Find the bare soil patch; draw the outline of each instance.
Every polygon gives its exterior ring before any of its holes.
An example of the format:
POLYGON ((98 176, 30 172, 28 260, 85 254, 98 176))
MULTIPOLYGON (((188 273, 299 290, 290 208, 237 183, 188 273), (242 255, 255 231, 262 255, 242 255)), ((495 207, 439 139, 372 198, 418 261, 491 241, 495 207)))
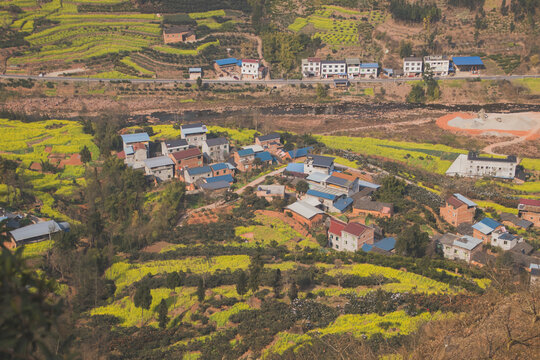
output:
POLYGON ((159 241, 142 249, 143 252, 152 253, 158 253, 162 250, 168 247, 174 245, 170 243, 165 241, 159 241))

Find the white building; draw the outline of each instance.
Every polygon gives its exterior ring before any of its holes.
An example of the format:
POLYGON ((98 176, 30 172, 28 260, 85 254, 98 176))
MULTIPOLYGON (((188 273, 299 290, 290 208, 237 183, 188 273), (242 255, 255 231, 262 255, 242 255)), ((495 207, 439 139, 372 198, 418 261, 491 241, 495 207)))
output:
POLYGON ((378 75, 379 64, 377 63, 363 63, 361 64, 360 65, 360 75, 363 77, 371 77, 376 78, 378 75))
POLYGON ((171 180, 174 176, 174 162, 167 156, 161 156, 144 160, 145 167, 145 171, 146 175, 152 175, 160 182, 171 180))
POLYGON ((339 251, 358 251, 365 244, 374 244, 374 229, 356 222, 349 222, 348 224, 333 218, 330 218, 330 224, 328 232, 328 246, 339 251))
POLYGON ((186 140, 189 145, 197 147, 200 149, 202 149, 203 144, 206 140, 207 127, 201 123, 194 123, 192 124, 186 124, 181 126, 181 138, 186 140))
POLYGON ((450 60, 448 56, 442 55, 436 56, 428 56, 424 57, 424 65, 425 69, 429 68, 435 76, 448 76, 450 65, 450 60))
POLYGON ((361 71, 360 66, 360 60, 357 58, 348 58, 350 59, 346 59, 347 71, 348 78, 354 78, 360 76, 361 71))
POLYGON ((523 239, 508 232, 499 230, 497 230, 492 233, 491 238, 491 245, 499 247, 504 250, 507 251, 513 248, 519 243, 523 241, 523 239))
POLYGON ((342 60, 335 61, 325 60, 321 62, 321 77, 325 78, 329 77, 338 76, 346 77, 347 75, 346 62, 342 60))
POLYGON ((516 156, 509 156, 506 158, 480 157, 476 152, 469 152, 469 154, 460 154, 456 160, 452 164, 446 172, 446 175, 452 176, 481 177, 485 176, 509 179, 513 179, 515 177, 516 167, 518 163, 516 156))
POLYGON ((302 59, 302 73, 304 77, 319 77, 321 74, 321 59, 319 58, 309 58, 305 59, 302 59))
POLYGON ((176 139, 172 140, 165 140, 161 142, 161 146, 162 152, 163 155, 167 155, 172 153, 177 152, 188 149, 189 145, 186 139, 176 139))
POLYGON ((229 143, 227 139, 223 137, 215 138, 208 139, 203 142, 202 151, 204 154, 214 162, 225 161, 229 154, 229 143))
POLYGON ((404 76, 417 76, 422 74, 423 70, 423 61, 421 57, 407 57, 403 59, 403 68, 404 76))
POLYGON ((243 59, 242 62, 241 72, 242 78, 254 79, 258 79, 259 77, 259 66, 260 68, 259 60, 253 59, 243 59))
POLYGON ((304 163, 304 172, 307 174, 311 174, 317 172, 329 175, 333 172, 334 168, 334 159, 336 158, 318 155, 308 154, 304 163))
POLYGON ((450 234, 446 234, 441 237, 440 242, 442 246, 444 257, 453 260, 462 260, 468 263, 470 263, 472 256, 475 252, 481 251, 483 241, 479 239, 467 235, 461 236, 450 234))

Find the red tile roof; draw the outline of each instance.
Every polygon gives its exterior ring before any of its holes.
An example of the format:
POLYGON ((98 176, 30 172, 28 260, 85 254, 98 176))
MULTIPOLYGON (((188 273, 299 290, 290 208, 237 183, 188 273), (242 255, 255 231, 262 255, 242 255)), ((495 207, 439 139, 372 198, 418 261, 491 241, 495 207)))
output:
POLYGON ((520 199, 519 202, 519 204, 527 205, 532 206, 540 206, 540 200, 528 199, 520 199))
POLYGON ((245 63, 259 63, 259 60, 251 59, 242 59, 242 62, 245 63))
POLYGON ((458 199, 454 196, 451 196, 445 201, 449 204, 456 209, 464 205, 466 205, 465 203, 458 199))
POLYGON ((359 223, 355 222, 351 222, 342 230, 350 234, 352 234, 356 236, 360 236, 364 231, 368 229, 368 227, 359 223))
POLYGON ((347 224, 336 219, 332 218, 331 217, 330 222, 329 232, 335 235, 341 236, 341 231, 345 228, 347 224))
POLYGON ((201 155, 201 151, 197 148, 191 148, 186 150, 175 152, 171 154, 174 158, 174 160, 178 161, 201 155))

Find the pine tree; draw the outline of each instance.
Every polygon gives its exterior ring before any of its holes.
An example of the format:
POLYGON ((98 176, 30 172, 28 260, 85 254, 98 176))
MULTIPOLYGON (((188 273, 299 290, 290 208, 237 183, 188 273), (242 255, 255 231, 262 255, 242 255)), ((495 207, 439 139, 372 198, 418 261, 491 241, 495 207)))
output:
POLYGON ((289 289, 288 296, 291 301, 293 301, 298 298, 298 289, 295 281, 293 280, 291 284, 289 289))
POLYGON ((141 327, 143 323, 143 311, 144 309, 148 310, 149 309, 152 302, 152 296, 149 288, 147 285, 143 285, 139 287, 138 287, 135 294, 134 299, 134 305, 141 308, 141 327))
POLYGON ((274 276, 272 284, 275 298, 279 298, 281 296, 282 284, 282 277, 280 269, 276 269, 275 273, 274 271, 274 276))
POLYGON ((203 302, 205 298, 205 289, 204 285, 203 280, 204 279, 200 278, 198 284, 196 293, 199 302, 203 302))
POLYGON ((240 273, 237 280, 236 285, 236 290, 238 294, 242 296, 243 295, 247 292, 247 281, 248 281, 246 273, 244 271, 240 270, 240 273))
POLYGON ((262 271, 263 267, 263 264, 260 258, 260 257, 259 253, 251 258, 251 262, 249 266, 249 273, 250 271, 249 278, 248 287, 254 292, 255 292, 259 289, 260 281, 260 275, 262 271))
POLYGON ((159 326, 162 330, 166 327, 168 320, 168 308, 165 299, 162 299, 159 305, 158 306, 158 316, 159 326))
POLYGON ((91 161, 92 157, 92 155, 86 145, 81 149, 80 153, 81 160, 83 163, 87 163, 91 161))

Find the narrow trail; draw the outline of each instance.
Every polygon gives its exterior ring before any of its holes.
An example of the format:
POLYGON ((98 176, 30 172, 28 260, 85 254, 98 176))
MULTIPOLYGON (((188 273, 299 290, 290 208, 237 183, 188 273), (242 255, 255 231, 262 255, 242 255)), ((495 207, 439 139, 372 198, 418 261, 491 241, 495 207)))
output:
POLYGON ((483 152, 493 155, 501 155, 505 156, 505 154, 501 154, 494 151, 494 149, 498 147, 502 147, 512 145, 523 142, 527 140, 533 140, 536 136, 540 134, 540 122, 536 127, 527 134, 522 136, 516 137, 510 140, 494 143, 487 146, 483 149, 483 152))
POLYGON ((338 129, 327 132, 322 133, 319 135, 330 135, 346 131, 348 133, 355 131, 363 130, 367 129, 380 128, 395 129, 396 127, 412 125, 419 125, 431 122, 434 120, 429 118, 427 119, 420 119, 402 122, 371 125, 353 128, 349 128, 345 130, 341 129, 338 129))

